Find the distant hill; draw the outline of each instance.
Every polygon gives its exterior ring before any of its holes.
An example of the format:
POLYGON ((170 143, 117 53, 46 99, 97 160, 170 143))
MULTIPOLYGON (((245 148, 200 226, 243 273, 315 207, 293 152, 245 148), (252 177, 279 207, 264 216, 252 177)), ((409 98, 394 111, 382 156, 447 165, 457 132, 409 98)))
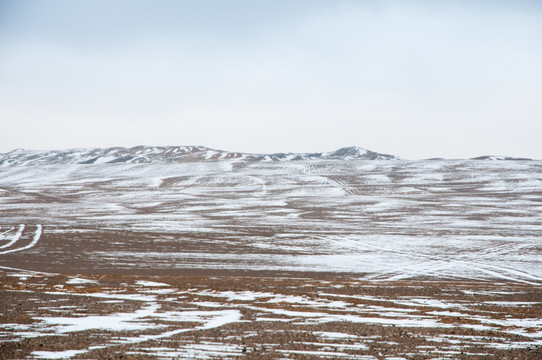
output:
POLYGON ((284 161, 333 159, 338 160, 398 160, 396 156, 374 152, 358 147, 346 147, 330 152, 306 153, 288 153, 258 154, 222 151, 200 146, 138 146, 130 148, 116 147, 109 148, 50 150, 28 150, 18 149, 5 154, 0 154, 0 166, 25 165, 91 164, 138 163, 178 163, 183 162, 206 161, 234 160, 254 162, 259 161, 284 161))
POLYGON ((491 155, 487 155, 485 156, 481 156, 473 158, 470 159, 473 160, 512 160, 517 161, 527 160, 532 160, 534 159, 518 157, 500 156, 491 155))

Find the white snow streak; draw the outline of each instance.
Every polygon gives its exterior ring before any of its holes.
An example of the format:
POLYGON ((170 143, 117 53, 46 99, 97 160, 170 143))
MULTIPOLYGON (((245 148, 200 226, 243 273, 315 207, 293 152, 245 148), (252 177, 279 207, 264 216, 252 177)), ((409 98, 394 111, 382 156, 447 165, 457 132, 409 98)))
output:
MULTIPOLYGON (((17 232, 11 239, 9 242, 1 246, 0 245, 0 249, 8 247, 8 248, 17 242, 22 235, 23 229, 24 231, 25 225, 23 224, 21 224, 17 232)), ((11 229, 1 234, 2 235, 3 235, 8 232, 12 230, 11 229)))
MULTIPOLYGON (((14 249, 11 249, 0 252, 0 255, 9 253, 16 252, 29 249, 36 245, 40 238, 42 233, 42 225, 37 225, 36 231, 32 241, 27 245, 23 247, 14 249)), ((23 228, 24 230, 24 225, 21 225, 23 228)), ((22 231, 20 227, 20 231, 22 234, 22 231)), ((19 239, 15 240, 16 241, 19 239)))

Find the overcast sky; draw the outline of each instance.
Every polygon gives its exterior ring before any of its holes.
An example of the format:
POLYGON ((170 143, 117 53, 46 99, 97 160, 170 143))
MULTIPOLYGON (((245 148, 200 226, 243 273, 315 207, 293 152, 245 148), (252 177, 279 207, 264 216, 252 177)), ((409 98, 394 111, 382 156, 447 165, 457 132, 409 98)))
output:
POLYGON ((18 148, 37 149, 149 145, 201 145, 225 150, 266 153, 327 151, 353 145, 412 159, 431 157, 460 158, 491 154, 542 158, 542 1, 473 1, 221 0, 150 0, 146 1, 78 0, 0 0, 0 153, 18 148))

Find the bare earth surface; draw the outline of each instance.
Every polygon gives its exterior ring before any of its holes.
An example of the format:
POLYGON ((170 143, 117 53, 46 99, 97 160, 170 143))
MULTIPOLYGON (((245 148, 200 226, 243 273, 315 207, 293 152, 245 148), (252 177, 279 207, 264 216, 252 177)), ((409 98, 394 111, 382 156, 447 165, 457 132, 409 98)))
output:
POLYGON ((9 166, 0 169, 0 358, 125 358, 196 359, 233 358, 272 359, 542 359, 542 161, 340 161, 245 162, 232 160, 165 164, 98 164, 46 166, 9 166))

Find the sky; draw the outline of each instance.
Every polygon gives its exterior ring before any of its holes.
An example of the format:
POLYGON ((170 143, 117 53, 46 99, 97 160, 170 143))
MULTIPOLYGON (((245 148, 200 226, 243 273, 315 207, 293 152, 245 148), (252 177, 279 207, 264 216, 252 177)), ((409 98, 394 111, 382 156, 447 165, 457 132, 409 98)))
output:
POLYGON ((357 146, 410 159, 438 157, 463 158, 492 154, 542 159, 542 1, 517 0, 425 1, 283 0, 77 0, 0 0, 0 154, 19 148, 40 149, 150 145, 199 145, 224 150, 261 153, 330 151, 346 146, 357 146))

